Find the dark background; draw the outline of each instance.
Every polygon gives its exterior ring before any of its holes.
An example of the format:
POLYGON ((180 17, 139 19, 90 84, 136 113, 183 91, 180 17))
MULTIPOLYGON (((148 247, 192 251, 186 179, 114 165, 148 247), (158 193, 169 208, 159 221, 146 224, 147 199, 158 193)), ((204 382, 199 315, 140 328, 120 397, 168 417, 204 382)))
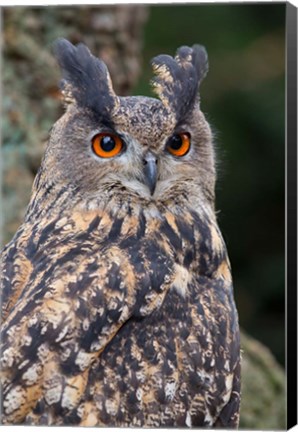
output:
MULTIPOLYGON (((174 54, 178 46, 199 43, 206 47, 209 57, 209 72, 201 86, 201 107, 213 128, 218 158, 217 204, 219 224, 227 244, 233 271, 235 296, 242 328, 270 348, 280 363, 285 365, 285 226, 284 221, 285 177, 285 4, 155 5, 147 8, 148 16, 142 35, 132 28, 131 37, 144 42, 141 50, 142 72, 133 93, 152 95, 149 84, 152 74, 149 60, 160 53, 174 54)), ((3 118, 2 127, 3 149, 5 242, 10 239, 22 220, 25 206, 29 199, 31 184, 37 168, 48 131, 54 120, 58 118, 57 111, 59 93, 57 87, 59 72, 51 53, 51 44, 58 36, 69 37, 74 43, 83 41, 99 56, 92 43, 101 43, 102 39, 96 34, 108 20, 101 11, 97 16, 95 7, 90 17, 90 7, 74 11, 74 6, 59 8, 52 8, 23 8, 5 9, 3 18, 4 38, 3 85, 3 118)), ((137 70, 137 62, 133 63, 133 52, 128 63, 114 69, 113 82, 121 73, 131 66, 128 76, 137 70)), ((111 33, 116 34, 123 21, 119 14, 118 24, 111 33)), ((124 35, 122 40, 123 47, 127 46, 124 35)))

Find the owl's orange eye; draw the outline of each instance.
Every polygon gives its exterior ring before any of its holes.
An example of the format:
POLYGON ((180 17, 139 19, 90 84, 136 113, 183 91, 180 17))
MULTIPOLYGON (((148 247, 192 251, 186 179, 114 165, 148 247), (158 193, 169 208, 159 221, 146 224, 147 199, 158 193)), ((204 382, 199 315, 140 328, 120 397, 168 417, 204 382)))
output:
POLYGON ((96 155, 102 158, 110 158, 115 156, 119 154, 123 148, 123 142, 120 137, 114 134, 110 133, 98 133, 92 140, 92 149, 96 155))
POLYGON ((185 156, 188 152, 190 148, 190 134, 185 132, 177 134, 176 134, 171 137, 168 141, 166 147, 169 152, 173 155, 179 157, 185 156))

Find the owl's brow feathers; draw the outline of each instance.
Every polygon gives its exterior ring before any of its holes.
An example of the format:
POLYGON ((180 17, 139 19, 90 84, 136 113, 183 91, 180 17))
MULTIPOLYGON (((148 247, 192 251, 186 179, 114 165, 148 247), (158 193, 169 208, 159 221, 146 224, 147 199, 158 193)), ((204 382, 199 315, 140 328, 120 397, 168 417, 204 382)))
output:
POLYGON ((109 117, 110 112, 117 103, 117 97, 113 90, 109 72, 104 62, 93 56, 85 44, 78 44, 76 47, 67 40, 63 39, 58 39, 54 44, 54 53, 57 59, 59 65, 62 71, 62 80, 60 85, 65 99, 75 100, 80 107, 89 109, 102 116, 109 117))
MULTIPOLYGON (((75 100, 80 107, 88 108, 102 117, 110 118, 113 110, 121 102, 113 90, 111 79, 107 67, 104 62, 92 55, 88 48, 83 44, 73 45, 65 39, 58 39, 54 45, 54 52, 62 71, 63 78, 61 84, 65 99, 75 100)), ((191 47, 183 46, 178 49, 175 58, 168 55, 160 55, 152 59, 151 63, 155 77, 151 82, 154 90, 167 110, 174 114, 176 121, 183 121, 184 117, 193 107, 196 101, 199 85, 202 80, 208 72, 208 57, 205 48, 199 44, 191 47)))
POLYGON ((177 51, 175 58, 168 55, 160 55, 152 59, 151 63, 155 74, 152 84, 155 91, 163 103, 169 110, 174 111, 177 122, 183 120, 186 115, 193 107, 196 101, 199 85, 208 72, 208 58, 207 53, 204 47, 200 45, 193 45, 192 48, 185 46, 180 47, 177 51))

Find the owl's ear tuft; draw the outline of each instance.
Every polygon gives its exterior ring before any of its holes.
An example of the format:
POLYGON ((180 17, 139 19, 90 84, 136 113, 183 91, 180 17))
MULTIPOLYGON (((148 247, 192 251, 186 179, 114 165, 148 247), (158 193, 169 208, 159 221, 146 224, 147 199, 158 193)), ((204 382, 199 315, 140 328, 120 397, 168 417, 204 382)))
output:
POLYGON ((83 44, 79 44, 75 46, 65 39, 60 38, 54 42, 53 49, 59 65, 62 71, 62 78, 60 86, 66 103, 76 103, 81 107, 90 109, 100 116, 109 116, 109 114, 116 104, 118 99, 112 87, 111 79, 107 67, 103 61, 93 56, 87 47, 83 44))
POLYGON ((166 108, 174 112, 177 121, 181 121, 193 107, 197 99, 199 85, 208 72, 208 58, 207 53, 204 47, 200 45, 194 45, 193 47, 183 46, 178 49, 175 58, 168 55, 160 55, 152 59, 151 62, 155 76, 152 82, 153 88, 162 101, 166 108))

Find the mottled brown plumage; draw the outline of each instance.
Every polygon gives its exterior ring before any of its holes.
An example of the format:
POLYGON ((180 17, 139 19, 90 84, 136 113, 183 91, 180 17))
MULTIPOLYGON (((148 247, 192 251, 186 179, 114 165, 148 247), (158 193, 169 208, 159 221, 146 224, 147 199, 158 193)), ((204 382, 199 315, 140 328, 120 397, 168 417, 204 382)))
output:
POLYGON ((56 54, 63 73, 62 89, 67 110, 53 127, 43 162, 35 181, 25 220, 10 243, 2 250, 1 263, 2 317, 1 350, 2 423, 9 424, 144 426, 237 427, 239 418, 240 386, 240 364, 238 319, 234 302, 229 259, 216 219, 214 208, 215 165, 211 131, 199 107, 198 88, 207 71, 207 57, 204 47, 198 46, 179 48, 176 57, 160 56, 153 60, 155 79, 154 86, 160 99, 140 97, 118 97, 114 92, 105 64, 92 56, 85 46, 74 47, 64 39, 56 43, 56 54), (91 143, 94 136, 102 132, 122 137, 123 149, 117 156, 105 159, 94 154, 91 143), (182 158, 168 152, 169 141, 185 132, 190 138, 190 149, 182 158))

